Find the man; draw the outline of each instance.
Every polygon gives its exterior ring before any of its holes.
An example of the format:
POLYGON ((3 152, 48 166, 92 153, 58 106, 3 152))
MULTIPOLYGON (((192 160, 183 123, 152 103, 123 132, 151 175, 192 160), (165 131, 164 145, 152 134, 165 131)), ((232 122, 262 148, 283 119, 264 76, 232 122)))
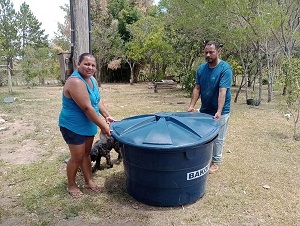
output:
POLYGON ((215 118, 220 120, 221 127, 218 136, 215 141, 213 147, 213 154, 210 169, 210 173, 217 171, 222 160, 222 151, 229 119, 230 113, 231 89, 230 91, 232 80, 232 71, 229 64, 219 58, 220 48, 220 44, 215 41, 210 41, 205 43, 204 53, 206 62, 200 65, 197 70, 195 86, 193 90, 189 108, 188 111, 191 112, 196 111, 195 105, 200 96, 201 100, 201 105, 200 112, 212 115, 215 118))

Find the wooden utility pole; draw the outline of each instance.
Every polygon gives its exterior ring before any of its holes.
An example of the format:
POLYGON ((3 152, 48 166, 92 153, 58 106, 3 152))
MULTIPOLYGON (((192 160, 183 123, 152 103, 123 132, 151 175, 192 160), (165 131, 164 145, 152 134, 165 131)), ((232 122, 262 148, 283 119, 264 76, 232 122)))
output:
POLYGON ((73 59, 73 67, 75 71, 77 67, 78 59, 79 55, 86 52, 90 52, 90 23, 89 14, 90 0, 70 0, 71 23, 72 24, 73 22, 73 29, 71 25, 71 32, 72 38, 71 42, 74 51, 73 52, 72 61, 73 59))

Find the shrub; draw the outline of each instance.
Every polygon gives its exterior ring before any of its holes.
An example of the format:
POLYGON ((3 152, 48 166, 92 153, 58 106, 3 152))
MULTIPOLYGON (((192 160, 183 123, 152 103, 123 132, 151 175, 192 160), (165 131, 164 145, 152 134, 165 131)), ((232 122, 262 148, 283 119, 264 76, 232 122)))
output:
POLYGON ((194 70, 192 70, 190 71, 186 74, 182 76, 182 84, 185 91, 190 94, 192 93, 195 83, 196 75, 196 71, 194 70))

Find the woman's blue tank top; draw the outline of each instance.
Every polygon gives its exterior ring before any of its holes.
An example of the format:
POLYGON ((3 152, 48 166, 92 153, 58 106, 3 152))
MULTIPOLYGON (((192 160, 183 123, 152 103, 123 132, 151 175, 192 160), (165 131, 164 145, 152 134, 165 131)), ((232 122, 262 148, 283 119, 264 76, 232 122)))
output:
MULTIPOLYGON (((97 132, 98 128, 96 124, 89 120, 88 118, 82 110, 76 103, 72 98, 67 98, 63 91, 62 96, 62 109, 59 116, 59 126, 65 127, 75 133, 86 136, 94 136, 97 132)), ((92 76, 90 79, 93 85, 93 90, 89 85, 81 76, 78 71, 74 71, 71 76, 77 77, 83 81, 86 85, 89 95, 91 103, 98 115, 99 113, 99 109, 98 104, 100 101, 100 95, 97 84, 94 78, 92 76)))

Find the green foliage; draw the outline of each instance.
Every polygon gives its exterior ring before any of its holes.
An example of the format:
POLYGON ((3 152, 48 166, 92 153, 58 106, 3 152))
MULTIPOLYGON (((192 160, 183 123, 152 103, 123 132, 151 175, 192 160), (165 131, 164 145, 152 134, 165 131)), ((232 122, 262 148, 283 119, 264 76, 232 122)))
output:
POLYGON ((184 75, 182 77, 182 84, 184 89, 187 93, 191 94, 195 85, 196 73, 196 71, 194 70, 192 70, 190 71, 184 75))
POLYGON ((233 75, 233 81, 232 85, 235 86, 237 85, 237 80, 238 76, 243 74, 243 68, 240 63, 239 61, 232 57, 227 60, 227 61, 230 65, 232 69, 233 75))
POLYGON ((286 85, 287 89, 287 105, 291 105, 299 100, 300 96, 300 58, 286 58, 283 62, 282 66, 283 72, 283 76, 281 81, 286 85))
POLYGON ((18 34, 18 29, 15 9, 13 8, 13 4, 8 0, 0 0, 0 40, 1 40, 0 44, 0 48, 1 58, 8 63, 12 60, 19 50, 20 46, 20 44, 18 34))
POLYGON ((16 12, 10 0, 0 0, 0 59, 6 63, 4 64, 10 64, 11 69, 14 67, 13 60, 17 58, 22 62, 23 74, 27 83, 31 82, 33 78, 38 78, 43 80, 43 78, 53 72, 59 70, 50 62, 53 54, 49 54, 48 41, 48 35, 44 34, 45 30, 41 29, 41 23, 36 18, 31 11, 28 4, 24 2, 20 7, 20 11, 16 12), (23 57, 29 57, 26 59, 23 57))
POLYGON ((17 15, 19 35, 20 36, 22 49, 28 46, 40 48, 38 47, 47 47, 48 45, 48 35, 44 34, 45 30, 41 29, 41 22, 38 21, 29 8, 29 4, 28 6, 25 2, 20 6, 20 10, 17 15))
POLYGON ((137 9, 133 3, 132 5, 129 1, 125 0, 111 0, 113 1, 109 1, 108 9, 111 14, 113 18, 118 20, 118 31, 122 39, 126 42, 130 40, 131 38, 130 32, 128 31, 127 26, 128 25, 132 24, 138 20, 140 16, 137 9))
MULTIPOLYGON (((149 81, 153 82, 160 81, 163 79, 164 79, 164 75, 162 73, 158 73, 148 72, 145 76, 145 78, 149 81)), ((150 69, 149 71, 151 71, 150 69)))
MULTIPOLYGON (((297 24, 299 1, 284 1, 214 0, 191 0, 187 1, 177 0, 162 0, 158 6, 149 7, 149 1, 115 0, 110 0, 106 8, 97 1, 92 1, 92 47, 99 63, 105 70, 107 63, 115 59, 123 59, 132 66, 137 65, 144 73, 158 78, 165 75, 171 68, 178 73, 175 77, 180 77, 189 73, 195 66, 202 53, 204 40, 216 40, 224 44, 221 57, 225 60, 230 60, 235 75, 243 74, 244 81, 243 85, 248 82, 250 86, 251 81, 261 81, 263 71, 277 71, 282 53, 293 55, 299 47, 300 33, 297 24)), ((266 77, 271 85, 276 75, 266 77)), ((135 67, 134 73, 138 74, 139 70, 135 67)))
POLYGON ((181 81, 180 77, 189 73, 195 66, 199 62, 197 62, 200 56, 202 57, 203 45, 203 39, 200 38, 194 39, 192 31, 188 31, 190 33, 185 33, 188 32, 183 30, 175 29, 171 26, 166 29, 166 35, 171 46, 172 46, 173 50, 172 54, 170 54, 170 64, 177 68, 179 78, 181 81))
POLYGON ((56 33, 55 31, 55 36, 52 42, 55 46, 55 48, 59 50, 59 52, 65 52, 70 51, 71 45, 71 23, 70 12, 70 8, 68 4, 63 5, 65 6, 60 6, 60 8, 64 13, 65 11, 64 22, 65 23, 58 23, 58 28, 56 33))
POLYGON ((241 66, 239 61, 235 59, 231 58, 226 61, 230 64, 230 65, 232 69, 234 75, 239 75, 243 74, 243 70, 242 66, 241 66))
POLYGON ((131 59, 138 61, 142 60, 150 63, 152 62, 160 64, 167 62, 168 56, 172 52, 172 48, 166 41, 163 36, 164 34, 163 24, 158 20, 160 19, 150 16, 148 16, 141 19, 132 25, 128 26, 128 28, 132 36, 132 40, 128 43, 126 51, 126 55, 131 59))
POLYGON ((283 60, 282 68, 283 72, 281 76, 281 82, 282 86, 285 86, 287 90, 287 93, 285 97, 284 97, 288 113, 293 119, 294 127, 294 131, 293 129, 294 135, 293 134, 294 139, 296 139, 297 129, 297 125, 299 121, 300 115, 300 58, 293 58, 288 57, 283 60))
POLYGON ((25 47, 24 52, 24 56, 22 60, 21 61, 21 65, 22 67, 25 80, 28 84, 33 84, 37 83, 44 84, 44 79, 49 77, 56 78, 59 76, 59 72, 58 63, 56 58, 56 54, 54 50, 48 47, 38 48, 29 47, 25 47), (38 81, 35 80, 38 79, 38 81))
POLYGON ((101 8, 100 2, 94 2, 91 9, 92 25, 93 29, 92 30, 92 46, 94 55, 96 56, 99 63, 105 67, 105 64, 109 63, 112 59, 116 59, 124 55, 123 50, 124 49, 123 44, 124 42, 118 32, 118 21, 107 14, 105 10, 101 8))

